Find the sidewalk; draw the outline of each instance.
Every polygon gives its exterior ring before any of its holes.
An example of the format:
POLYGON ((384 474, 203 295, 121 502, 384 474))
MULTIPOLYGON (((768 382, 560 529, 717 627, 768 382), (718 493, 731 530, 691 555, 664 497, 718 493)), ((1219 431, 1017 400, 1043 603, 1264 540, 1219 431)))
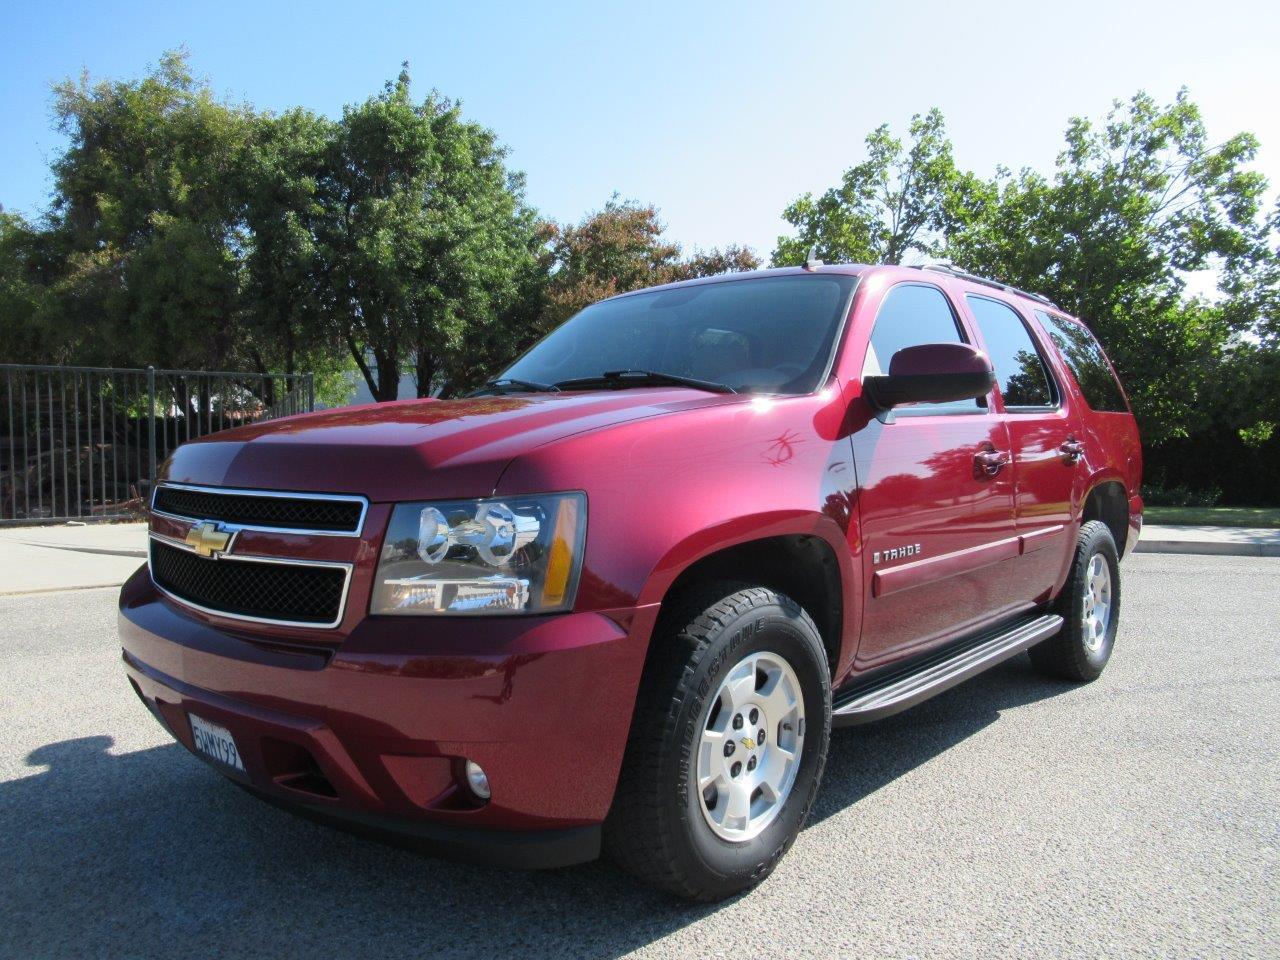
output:
MULTIPOLYGON (((0 595, 119 586, 146 559, 146 525, 139 523, 72 526, 53 526, 0 528, 0 595)), ((1137 552, 1264 557, 1280 557, 1280 529, 1172 525, 1144 527, 1137 552)))
POLYGON ((146 559, 146 525, 142 523, 14 527, 0 527, 0 595, 113 586, 121 585, 146 559))
POLYGON ((1280 529, 1182 525, 1151 525, 1143 528, 1136 552, 1265 557, 1280 557, 1280 529))

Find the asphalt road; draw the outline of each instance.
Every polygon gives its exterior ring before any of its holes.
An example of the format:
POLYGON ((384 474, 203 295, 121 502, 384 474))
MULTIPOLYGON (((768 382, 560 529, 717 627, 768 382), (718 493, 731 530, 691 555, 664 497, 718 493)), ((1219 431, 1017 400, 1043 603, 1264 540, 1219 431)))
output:
POLYGON ((604 863, 549 873, 506 872, 454 865, 332 832, 255 801, 171 743, 132 695, 118 668, 112 589, 0 599, 0 957, 212 957, 688 956, 701 958, 1095 956, 1280 957, 1280 560, 1140 555, 1126 563, 1124 611, 1116 655, 1103 679, 1084 688, 1043 681, 1021 657, 912 711, 870 727, 837 732, 814 817, 774 876, 755 892, 719 906, 690 906, 648 891, 604 863))

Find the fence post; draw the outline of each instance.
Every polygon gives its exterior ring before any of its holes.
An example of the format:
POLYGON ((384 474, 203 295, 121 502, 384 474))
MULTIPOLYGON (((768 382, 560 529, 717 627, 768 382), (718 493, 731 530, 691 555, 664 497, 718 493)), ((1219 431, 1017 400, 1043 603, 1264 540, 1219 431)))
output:
POLYGON ((149 404, 148 412, 149 442, 149 454, 148 497, 155 482, 156 474, 156 451, 155 418, 156 389, 155 378, 155 370, 154 366, 148 366, 147 371, 148 394, 149 404))
POLYGON ((307 391, 307 412, 313 412, 315 403, 314 376, 313 372, 306 373, 307 391))

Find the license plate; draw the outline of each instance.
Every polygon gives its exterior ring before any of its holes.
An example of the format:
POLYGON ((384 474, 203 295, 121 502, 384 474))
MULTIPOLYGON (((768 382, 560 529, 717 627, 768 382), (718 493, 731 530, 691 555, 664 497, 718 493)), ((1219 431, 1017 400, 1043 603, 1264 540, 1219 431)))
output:
POLYGON ((210 723, 193 714, 189 714, 189 718, 195 747, 201 753, 223 764, 243 772, 245 770, 233 737, 228 730, 223 727, 210 723))

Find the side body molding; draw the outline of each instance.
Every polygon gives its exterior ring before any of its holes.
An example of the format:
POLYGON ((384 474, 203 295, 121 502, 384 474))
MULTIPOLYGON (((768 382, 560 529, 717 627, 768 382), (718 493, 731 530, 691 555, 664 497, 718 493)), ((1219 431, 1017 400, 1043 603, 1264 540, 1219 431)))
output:
POLYGON ((1053 542, 1054 536, 1064 530, 1062 524, 1035 530, 1016 536, 930 558, 923 558, 891 568, 875 572, 872 586, 873 596, 881 597, 965 573, 1037 550, 1053 542))

